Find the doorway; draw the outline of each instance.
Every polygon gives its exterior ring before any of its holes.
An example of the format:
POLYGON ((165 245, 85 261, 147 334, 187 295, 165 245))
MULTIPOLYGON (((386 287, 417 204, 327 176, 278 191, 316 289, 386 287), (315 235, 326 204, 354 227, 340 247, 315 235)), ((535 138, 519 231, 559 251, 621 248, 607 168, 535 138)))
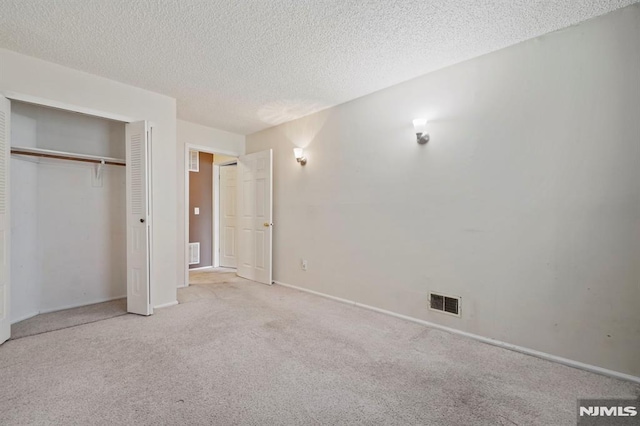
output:
POLYGON ((213 161, 214 155, 206 152, 190 151, 189 185, 189 266, 189 270, 213 267, 213 251, 214 247, 213 238, 214 207, 213 196, 213 161))
POLYGON ((236 169, 237 157, 200 147, 188 147, 188 173, 186 178, 187 210, 186 215, 188 243, 187 262, 187 283, 191 281, 192 271, 212 271, 218 268, 223 268, 225 273, 235 272, 236 265, 237 235, 235 227, 236 193, 236 169))
POLYGON ((235 265, 237 275, 244 278, 269 285, 273 283, 272 245, 273 235, 273 150, 269 150, 236 156, 232 153, 221 153, 209 148, 190 144, 185 144, 185 253, 185 286, 189 286, 191 272, 203 269, 188 266, 201 263, 198 250, 199 241, 190 240, 190 216, 200 209, 190 204, 190 174, 199 169, 200 152, 213 154, 213 171, 211 179, 213 183, 213 252, 211 265, 203 268, 218 268, 224 265, 235 265), (224 187, 220 188, 223 180, 224 187))

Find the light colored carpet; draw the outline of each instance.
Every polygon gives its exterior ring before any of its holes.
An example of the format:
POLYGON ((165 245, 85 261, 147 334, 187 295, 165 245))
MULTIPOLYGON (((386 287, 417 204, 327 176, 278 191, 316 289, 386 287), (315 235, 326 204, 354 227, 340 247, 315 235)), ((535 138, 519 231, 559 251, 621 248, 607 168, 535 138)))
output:
POLYGON ((149 318, 127 315, 8 342, 0 348, 0 425, 45 424, 260 425, 358 424, 367 425, 565 425, 575 425, 577 397, 634 397, 640 393, 640 386, 563 366, 359 308, 279 286, 272 287, 238 279, 233 282, 196 285, 180 290, 178 306, 158 310, 149 318))
POLYGON ((16 323, 11 326, 11 338, 16 339, 71 327, 77 326, 107 319, 127 314, 126 307, 126 298, 106 302, 84 306, 76 308, 39 315, 20 322, 16 323))
POLYGON ((193 271, 189 273, 189 281, 190 285, 197 284, 211 284, 229 282, 236 282, 244 280, 237 276, 235 269, 227 268, 216 268, 214 269, 198 271, 193 271))

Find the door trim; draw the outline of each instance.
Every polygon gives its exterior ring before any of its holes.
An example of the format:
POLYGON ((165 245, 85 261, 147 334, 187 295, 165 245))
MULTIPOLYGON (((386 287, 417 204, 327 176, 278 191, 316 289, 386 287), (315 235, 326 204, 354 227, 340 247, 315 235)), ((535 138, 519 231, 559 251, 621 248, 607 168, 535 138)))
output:
POLYGON ((140 120, 122 115, 93 109, 65 103, 58 101, 34 96, 22 93, 10 91, 0 93, 5 97, 11 100, 19 101, 46 107, 49 107, 82 114, 128 123, 134 122, 140 120))

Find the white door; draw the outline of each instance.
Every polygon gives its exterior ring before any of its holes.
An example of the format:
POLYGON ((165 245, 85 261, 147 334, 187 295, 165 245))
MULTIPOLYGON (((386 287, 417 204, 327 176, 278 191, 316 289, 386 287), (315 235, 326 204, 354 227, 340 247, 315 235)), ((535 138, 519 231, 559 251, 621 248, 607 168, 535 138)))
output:
POLYGON ((9 246, 9 234, 10 230, 9 209, 9 172, 10 150, 10 101, 0 95, 0 344, 9 339, 11 330, 9 314, 10 300, 9 287, 10 283, 9 274, 9 246))
POLYGON ((133 122, 126 125, 126 186, 127 228, 127 312, 143 315, 149 315, 153 313, 151 302, 150 283, 150 218, 150 195, 150 156, 151 142, 150 129, 146 121, 133 122))
POLYGON ((238 243, 238 275, 242 277, 267 284, 272 284, 272 149, 239 157, 237 169, 238 182, 237 187, 238 243))
POLYGON ((236 212, 237 182, 237 165, 220 166, 220 266, 235 268, 237 267, 237 216, 236 212))

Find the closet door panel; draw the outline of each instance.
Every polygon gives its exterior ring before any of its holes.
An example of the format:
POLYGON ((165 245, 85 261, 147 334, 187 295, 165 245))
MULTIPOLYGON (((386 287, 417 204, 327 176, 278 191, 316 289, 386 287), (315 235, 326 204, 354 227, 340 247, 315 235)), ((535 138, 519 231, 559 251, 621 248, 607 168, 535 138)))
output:
POLYGON ((127 308, 128 312, 142 315, 152 315, 152 310, 150 286, 150 229, 151 225, 150 204, 150 129, 145 121, 126 124, 126 146, 127 224, 127 308))
POLYGON ((10 325, 9 310, 10 304, 9 287, 10 283, 9 276, 9 233, 10 229, 9 210, 9 172, 10 150, 10 101, 0 95, 0 343, 4 342, 10 338, 10 325))

